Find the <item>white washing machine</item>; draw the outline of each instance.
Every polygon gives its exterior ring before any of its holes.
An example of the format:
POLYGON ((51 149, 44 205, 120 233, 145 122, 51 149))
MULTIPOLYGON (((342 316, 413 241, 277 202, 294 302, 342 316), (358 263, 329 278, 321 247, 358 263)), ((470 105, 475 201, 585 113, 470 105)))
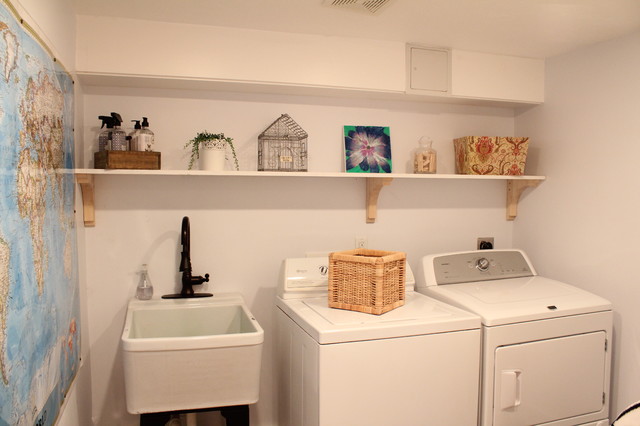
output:
POLYGON ((608 425, 612 324, 612 306, 607 300, 567 284, 538 276, 526 255, 520 250, 484 250, 478 251, 431 255, 423 258, 423 274, 417 286, 417 291, 480 315, 483 323, 480 418, 480 426, 564 425, 608 425))
POLYGON ((475 315, 415 292, 413 276, 408 267, 405 305, 379 316, 328 307, 328 258, 285 259, 276 301, 278 326, 277 351, 279 394, 279 426, 387 426, 391 425, 414 426, 437 425, 465 426, 477 424, 480 351, 480 318, 475 315))

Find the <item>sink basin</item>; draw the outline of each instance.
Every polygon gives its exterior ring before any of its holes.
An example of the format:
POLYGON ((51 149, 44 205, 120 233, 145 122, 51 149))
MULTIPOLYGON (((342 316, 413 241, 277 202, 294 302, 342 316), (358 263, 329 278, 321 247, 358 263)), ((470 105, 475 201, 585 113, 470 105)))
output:
POLYGON ((226 293, 203 299, 157 299, 145 301, 133 300, 129 302, 122 338, 122 343, 127 409, 132 414, 196 409, 257 403, 264 332, 245 304, 241 295, 236 293, 226 293))

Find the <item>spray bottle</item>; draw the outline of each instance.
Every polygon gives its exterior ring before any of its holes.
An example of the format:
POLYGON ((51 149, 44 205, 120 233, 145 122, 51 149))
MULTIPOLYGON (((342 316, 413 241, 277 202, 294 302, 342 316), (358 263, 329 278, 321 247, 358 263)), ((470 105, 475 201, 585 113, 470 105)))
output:
POLYGON ((102 124, 101 129, 102 129, 106 126, 108 127, 99 133, 98 140, 98 151, 105 151, 111 149, 110 140, 111 140, 110 135, 113 130, 113 118, 110 116, 99 116, 98 119, 102 120, 102 124))
POLYGON ((118 113, 112 112, 111 115, 113 122, 113 130, 111 133, 111 149, 115 151, 128 151, 128 143, 126 137, 127 136, 125 131, 121 129, 122 118, 118 113))
POLYGON ((147 117, 143 117, 142 126, 139 136, 139 151, 153 151, 154 139, 154 134, 149 128, 149 123, 147 117))
POLYGON ((141 149, 141 146, 139 142, 140 138, 140 128, 141 130, 140 120, 131 120, 131 121, 136 123, 134 127, 134 131, 129 135, 130 141, 130 150, 133 151, 142 151, 145 149, 141 149))

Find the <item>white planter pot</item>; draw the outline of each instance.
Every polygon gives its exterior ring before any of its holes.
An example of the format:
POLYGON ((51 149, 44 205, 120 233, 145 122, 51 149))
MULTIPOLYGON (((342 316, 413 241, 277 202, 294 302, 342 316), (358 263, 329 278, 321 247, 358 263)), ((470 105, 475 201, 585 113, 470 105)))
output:
POLYGON ((226 146, 222 147, 206 147, 202 146, 200 150, 199 157, 199 164, 201 170, 213 171, 224 171, 225 165, 225 160, 226 146))

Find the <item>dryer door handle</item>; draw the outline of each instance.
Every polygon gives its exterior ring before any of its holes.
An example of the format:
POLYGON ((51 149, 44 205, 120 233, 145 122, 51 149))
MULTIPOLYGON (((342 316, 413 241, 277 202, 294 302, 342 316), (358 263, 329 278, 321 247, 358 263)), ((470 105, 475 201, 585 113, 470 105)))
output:
POLYGON ((522 370, 503 370, 501 373, 500 402, 500 408, 503 410, 516 407, 521 404, 521 380, 522 370))

